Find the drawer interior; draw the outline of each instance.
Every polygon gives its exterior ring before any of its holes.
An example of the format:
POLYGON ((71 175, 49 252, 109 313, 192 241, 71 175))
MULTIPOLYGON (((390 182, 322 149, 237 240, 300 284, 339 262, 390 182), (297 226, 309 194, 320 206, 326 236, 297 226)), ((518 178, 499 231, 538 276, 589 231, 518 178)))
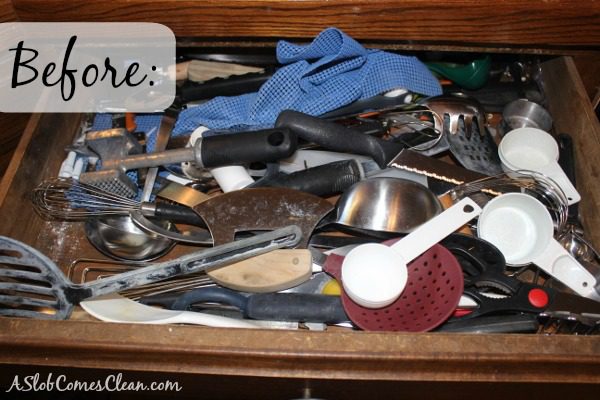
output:
MULTIPOLYGON (((17 350, 8 360, 12 362, 106 368, 116 363, 124 369, 199 372, 213 374, 250 374, 265 376, 318 377, 321 371, 330 372, 332 378, 358 379, 447 380, 515 380, 542 381, 553 377, 558 381, 586 382, 597 378, 600 368, 596 355, 600 352, 600 341, 593 337, 520 335, 405 334, 337 331, 333 329, 325 333, 248 330, 243 332, 203 327, 115 325, 75 318, 67 321, 41 321, 0 319, 0 343, 17 350), (565 362, 571 363, 578 372, 576 376, 561 369, 565 362), (534 362, 544 362, 544 371, 535 371, 534 362), (245 365, 239 365, 240 356, 250 361, 245 365), (499 374, 499 366, 511 367, 499 374), (530 359, 522 360, 525 353, 530 359)), ((54 176, 65 156, 64 147, 71 143, 83 117, 76 114, 36 114, 31 119, 12 163, 0 186, 0 234, 25 242, 47 255, 66 271, 72 260, 87 257, 98 258, 98 253, 86 240, 81 223, 46 221, 39 217, 30 205, 31 190, 44 179, 54 176)), ((600 153, 600 127, 572 60, 567 57, 557 57, 542 63, 543 87, 554 122, 554 131, 570 133, 575 141, 577 184, 583 198, 580 209, 586 234, 595 246, 600 246, 600 217, 597 212, 600 206, 599 171, 593 156, 600 153)), ((168 258, 190 251, 188 247, 179 245, 168 258)))

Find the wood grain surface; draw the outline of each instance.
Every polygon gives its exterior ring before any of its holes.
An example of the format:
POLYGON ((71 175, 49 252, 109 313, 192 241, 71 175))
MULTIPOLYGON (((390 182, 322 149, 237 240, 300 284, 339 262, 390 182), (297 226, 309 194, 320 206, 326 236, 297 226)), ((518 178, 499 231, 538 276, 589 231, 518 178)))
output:
POLYGON ((31 115, 27 113, 20 114, 6 113, 0 113, 0 127, 3 127, 0 131, 0 179, 8 167, 14 151, 18 144, 24 129, 31 115))
POLYGON ((490 45, 504 47, 510 44, 514 47, 525 46, 536 48, 600 47, 600 1, 562 0, 534 1, 510 0, 412 0, 380 1, 354 0, 325 1, 309 0, 300 1, 182 0, 76 0, 70 1, 48 0, 41 3, 37 0, 13 0, 16 12, 21 21, 144 21, 161 23, 170 27, 176 36, 209 38, 213 40, 234 39, 272 40, 282 38, 312 38, 326 27, 335 26, 345 31, 356 39, 363 40, 393 41, 406 43, 467 44, 490 45))
POLYGON ((367 332, 321 332, 209 328, 205 327, 117 324, 77 321, 40 321, 1 318, 0 323, 0 363, 46 365, 145 371, 179 372, 205 374, 300 378, 353 379, 360 380, 506 382, 600 383, 600 342, 597 338, 567 335, 548 336, 534 335, 395 334, 367 332))
POLYGON ((548 108, 554 120, 554 132, 558 134, 562 132, 570 134, 573 138, 575 155, 577 188, 582 198, 579 208, 586 234, 594 244, 596 248, 600 248, 600 204, 600 168, 597 160, 600 153, 600 123, 594 114, 590 100, 586 93, 584 86, 577 73, 577 68, 571 58, 558 58, 543 64, 542 72, 544 89, 547 94, 548 108))
POLYGON ((17 21, 17 15, 14 8, 13 3, 11 0, 0 0, 0 22, 8 22, 17 21))

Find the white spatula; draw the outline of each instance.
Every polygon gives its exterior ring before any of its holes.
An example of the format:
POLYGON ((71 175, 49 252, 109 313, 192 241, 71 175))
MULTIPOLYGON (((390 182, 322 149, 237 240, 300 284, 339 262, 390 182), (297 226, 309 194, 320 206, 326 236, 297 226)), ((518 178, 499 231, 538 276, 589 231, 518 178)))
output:
POLYGON ((230 328, 270 328, 293 329, 298 328, 298 324, 294 323, 274 321, 250 321, 197 312, 167 310, 144 305, 116 294, 111 294, 80 302, 80 306, 92 316, 103 321, 118 323, 159 324, 173 324, 178 323, 230 328))

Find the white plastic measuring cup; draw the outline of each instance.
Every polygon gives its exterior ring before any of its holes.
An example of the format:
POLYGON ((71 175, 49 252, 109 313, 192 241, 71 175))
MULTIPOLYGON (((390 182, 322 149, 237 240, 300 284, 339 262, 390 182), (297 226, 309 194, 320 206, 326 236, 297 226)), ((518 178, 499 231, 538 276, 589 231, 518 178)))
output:
POLYGON ((499 157, 504 171, 510 175, 510 172, 522 170, 528 170, 540 173, 550 178, 556 182, 566 195, 569 205, 579 202, 581 198, 579 194, 557 162, 559 154, 558 144, 554 138, 548 133, 542 130, 535 128, 518 128, 507 133, 500 143, 498 150, 499 157))
POLYGON ((377 243, 371 243, 358 246, 350 251, 345 257, 342 267, 342 284, 345 291, 352 300, 365 307, 372 308, 381 308, 393 303, 401 294, 406 284, 407 278, 407 263, 413 260, 450 234, 480 214, 481 208, 470 198, 466 197, 454 205, 423 224, 408 235, 391 246, 377 243))
POLYGON ((486 204, 479 218, 477 228, 478 236, 496 246, 505 256, 507 264, 517 266, 533 263, 582 296, 600 300, 600 296, 595 289, 597 282, 593 275, 586 269, 565 249, 553 237, 554 228, 552 219, 546 207, 535 198, 523 193, 508 193, 496 197, 486 204))

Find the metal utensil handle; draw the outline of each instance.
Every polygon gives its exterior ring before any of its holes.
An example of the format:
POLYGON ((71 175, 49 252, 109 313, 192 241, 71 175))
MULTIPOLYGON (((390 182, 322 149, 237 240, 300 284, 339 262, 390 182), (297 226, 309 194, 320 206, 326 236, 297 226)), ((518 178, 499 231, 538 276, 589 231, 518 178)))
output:
POLYGON ((205 245, 212 245, 213 241, 211 233, 207 230, 198 231, 194 234, 183 234, 166 229, 146 218, 141 212, 135 211, 130 213, 131 219, 136 226, 146 232, 162 236, 178 242, 205 245))
POLYGON ((177 164, 183 162, 195 161, 195 152, 194 148, 183 148, 163 151, 154 153, 149 153, 130 155, 126 157, 117 159, 103 160, 103 170, 116 169, 124 171, 141 168, 157 167, 170 164, 177 164))
POLYGON ((302 230, 294 224, 286 227, 247 238, 186 255, 173 260, 163 262, 139 269, 116 275, 101 280, 79 285, 87 292, 85 297, 92 297, 112 293, 146 284, 164 280, 173 277, 220 267, 271 251, 275 249, 294 246, 301 240, 302 230))

